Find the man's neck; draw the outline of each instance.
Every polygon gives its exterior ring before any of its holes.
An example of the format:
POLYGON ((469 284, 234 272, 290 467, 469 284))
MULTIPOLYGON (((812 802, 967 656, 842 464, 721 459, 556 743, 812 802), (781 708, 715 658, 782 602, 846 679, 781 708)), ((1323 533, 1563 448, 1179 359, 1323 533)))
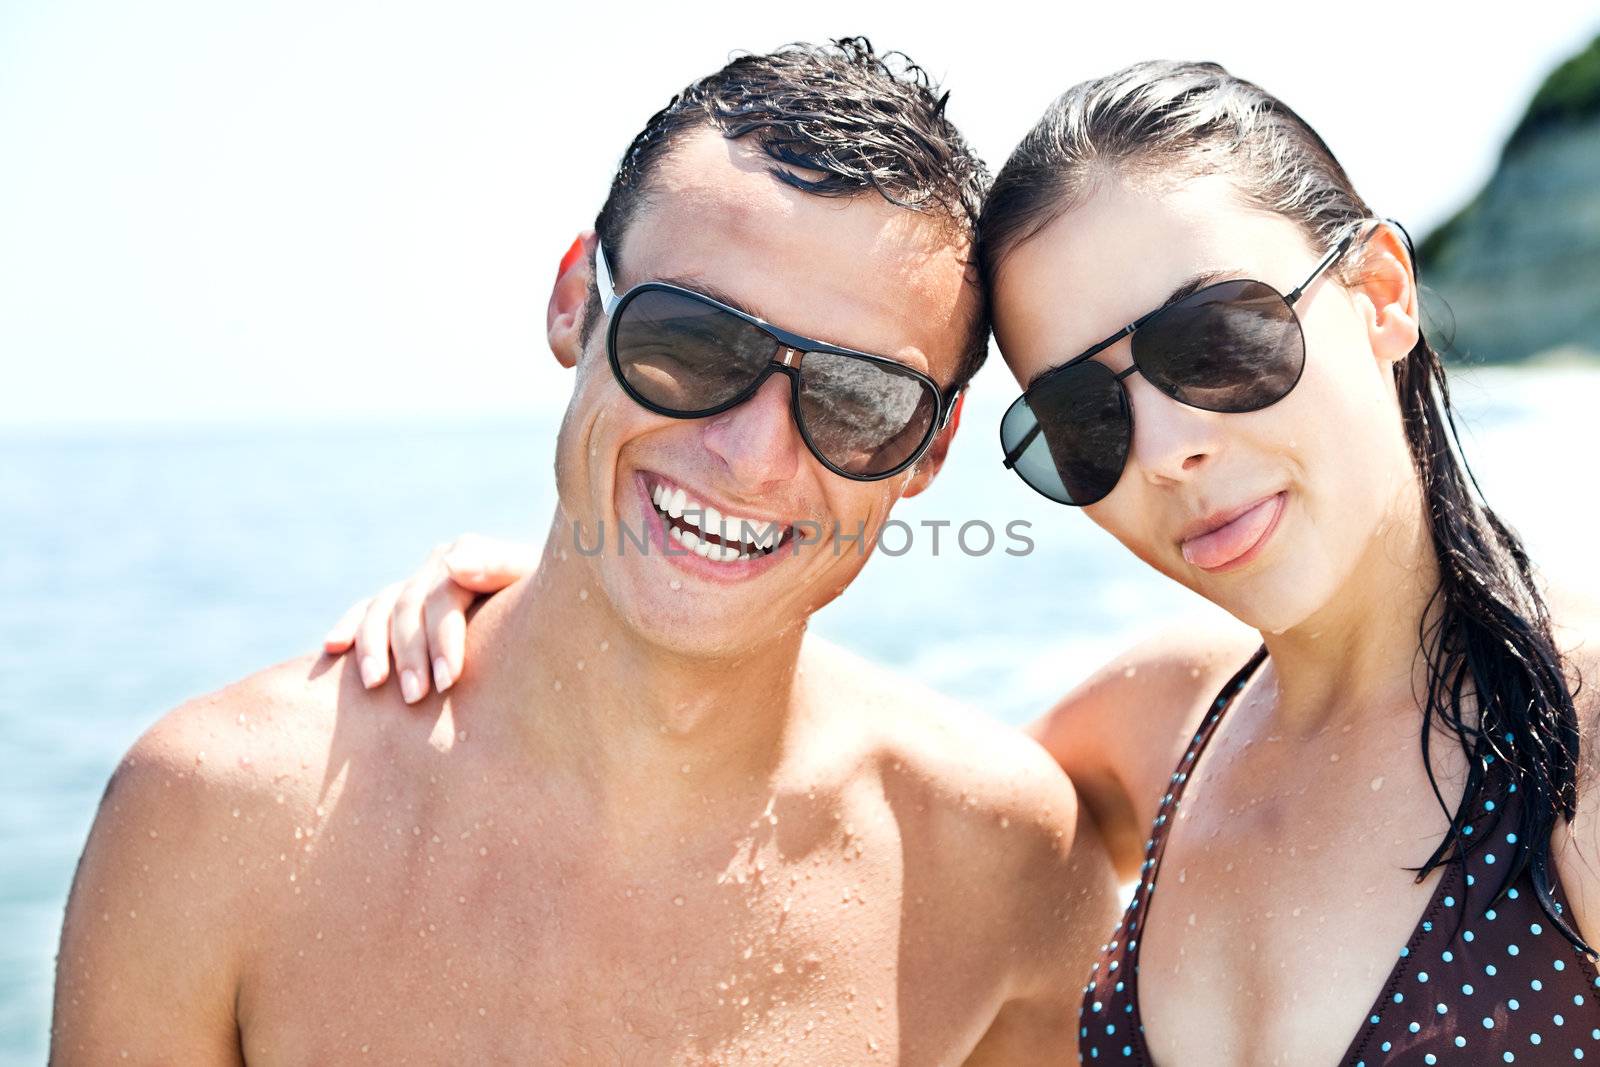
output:
POLYGON ((736 784, 761 789, 777 764, 786 734, 801 711, 795 684, 804 626, 793 627, 729 655, 686 654, 645 635, 619 615, 598 579, 602 557, 585 557, 570 544, 571 527, 557 512, 538 571, 491 600, 473 621, 471 661, 482 666, 481 684, 488 699, 503 703, 532 765, 545 775, 566 773, 593 786, 597 796, 631 810, 642 796, 664 816, 681 802, 702 806, 706 797, 736 784))

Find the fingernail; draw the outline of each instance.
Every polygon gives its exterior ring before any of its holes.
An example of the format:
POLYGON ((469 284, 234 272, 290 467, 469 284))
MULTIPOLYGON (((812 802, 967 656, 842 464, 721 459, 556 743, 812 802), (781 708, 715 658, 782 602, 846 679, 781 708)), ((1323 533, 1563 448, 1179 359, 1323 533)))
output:
POLYGON ((433 672, 436 689, 441 693, 448 689, 452 683, 448 665, 443 656, 435 658, 433 662, 433 672))
POLYGON ((382 667, 374 656, 365 656, 360 663, 360 673, 364 686, 369 689, 374 687, 380 683, 382 667))
POLYGON ((421 684, 414 671, 407 669, 402 672, 401 679, 401 686, 403 698, 407 703, 415 703, 421 696, 421 684))

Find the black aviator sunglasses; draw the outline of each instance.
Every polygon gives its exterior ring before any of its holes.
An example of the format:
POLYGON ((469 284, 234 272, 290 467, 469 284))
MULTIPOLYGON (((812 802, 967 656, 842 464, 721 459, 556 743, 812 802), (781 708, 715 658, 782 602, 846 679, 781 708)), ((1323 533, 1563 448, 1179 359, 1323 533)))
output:
POLYGON ((947 395, 931 377, 894 360, 841 347, 790 332, 704 294, 667 282, 645 281, 617 295, 606 254, 597 241, 594 260, 595 279, 603 310, 608 315, 607 350, 612 373, 626 394, 649 411, 675 418, 694 419, 714 416, 749 400, 773 372, 790 377, 791 414, 806 446, 829 471, 852 480, 873 481, 899 474, 922 456, 953 411, 956 389, 947 395))
POLYGON ((1123 380, 1137 370, 1160 392, 1185 405, 1222 414, 1259 411, 1285 398, 1300 380, 1305 360, 1304 336, 1294 306, 1311 284, 1348 251, 1358 235, 1358 224, 1323 256, 1305 281, 1285 295, 1266 283, 1249 279, 1225 280, 1177 297, 1035 379, 1002 417, 1000 434, 1005 464, 1039 493, 1063 505, 1086 506, 1107 497, 1120 479, 1132 442, 1133 416, 1123 380), (1119 373, 1092 357, 1128 337, 1133 363, 1119 373))

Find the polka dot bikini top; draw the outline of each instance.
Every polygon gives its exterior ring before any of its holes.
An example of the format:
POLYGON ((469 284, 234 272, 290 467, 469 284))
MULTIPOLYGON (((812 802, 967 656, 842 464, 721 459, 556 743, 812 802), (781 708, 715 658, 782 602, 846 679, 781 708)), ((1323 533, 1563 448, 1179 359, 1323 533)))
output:
MULTIPOLYGON (((1498 884, 1495 843, 1474 849, 1464 864, 1447 865, 1418 924, 1340 1062, 1345 1067, 1373 1067, 1380 1064, 1432 1065, 1565 1064, 1588 1059, 1600 1066, 1600 972, 1551 925, 1538 903, 1528 871, 1516 880, 1496 907, 1488 906, 1498 884)), ((1266 656, 1265 646, 1223 688, 1173 775, 1148 841, 1141 882, 1094 968, 1080 1010, 1079 1061, 1152 1065, 1136 995, 1140 926, 1158 874, 1168 829, 1190 774, 1226 707, 1266 656)), ((1489 833, 1514 845, 1516 791, 1494 775, 1501 788, 1484 790, 1505 806, 1500 824, 1490 831, 1484 817, 1495 810, 1496 800, 1486 798, 1465 832, 1489 833)), ((1552 871, 1552 895, 1559 913, 1568 909, 1558 878, 1552 871)))

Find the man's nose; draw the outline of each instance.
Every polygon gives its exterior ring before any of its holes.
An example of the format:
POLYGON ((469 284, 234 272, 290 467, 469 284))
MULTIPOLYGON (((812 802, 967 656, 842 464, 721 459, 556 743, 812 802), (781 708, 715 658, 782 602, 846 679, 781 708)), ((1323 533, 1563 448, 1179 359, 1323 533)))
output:
POLYGON ((788 375, 774 371, 749 399, 726 412, 708 419, 703 430, 703 441, 707 449, 721 460, 735 484, 747 490, 759 490, 795 477, 799 470, 801 449, 805 448, 791 412, 791 383, 788 375))
POLYGON ((1221 448, 1221 423, 1217 414, 1183 404, 1158 390, 1136 372, 1124 380, 1133 414, 1134 433, 1128 460, 1140 475, 1155 484, 1184 482, 1198 474, 1221 448))

